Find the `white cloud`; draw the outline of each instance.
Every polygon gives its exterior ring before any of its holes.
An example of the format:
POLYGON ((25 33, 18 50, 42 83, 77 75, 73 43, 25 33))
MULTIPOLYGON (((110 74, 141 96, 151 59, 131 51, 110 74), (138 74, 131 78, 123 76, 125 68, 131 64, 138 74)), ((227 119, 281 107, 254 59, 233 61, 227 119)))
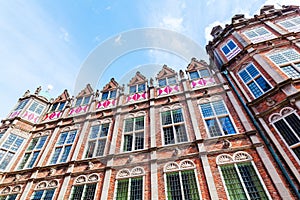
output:
POLYGON ((183 18, 181 17, 177 18, 175 17, 165 16, 167 17, 163 17, 162 22, 161 24, 160 22, 160 26, 166 28, 177 31, 182 32, 184 29, 182 24, 183 20, 183 18))
POLYGON ((47 13, 34 3, 18 1, 0 1, 0 10, 1 14, 0 23, 0 53, 1 57, 0 61, 1 71, 0 90, 1 88, 0 98, 5 99, 0 106, 0 118, 8 114, 18 100, 28 88, 32 93, 40 84, 45 91, 49 83, 55 86, 55 90, 51 91, 54 97, 60 94, 66 88, 72 91, 74 81, 78 70, 79 61, 72 50, 72 44, 69 39, 69 34, 63 26, 54 22, 44 13, 47 13))
POLYGON ((223 28, 224 28, 226 23, 230 23, 228 21, 226 22, 215 21, 213 22, 206 27, 205 28, 205 37, 206 43, 207 45, 210 40, 211 42, 213 38, 210 33, 211 33, 212 29, 216 26, 219 25, 223 28))

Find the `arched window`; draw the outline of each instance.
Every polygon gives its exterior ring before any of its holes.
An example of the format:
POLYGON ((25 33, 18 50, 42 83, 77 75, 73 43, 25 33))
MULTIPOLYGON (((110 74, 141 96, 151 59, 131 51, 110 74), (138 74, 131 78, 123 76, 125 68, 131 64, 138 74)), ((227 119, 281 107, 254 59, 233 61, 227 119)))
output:
POLYGON ((299 116, 294 109, 288 107, 281 109, 280 113, 275 113, 271 115, 269 119, 270 123, 274 126, 275 129, 280 135, 287 145, 297 157, 300 161, 300 120, 299 116))
POLYGON ((223 184, 225 185, 226 193, 229 199, 233 200, 248 199, 254 200, 257 199, 270 199, 269 195, 266 190, 262 180, 258 173, 254 163, 253 163, 252 158, 248 153, 244 152, 237 152, 232 155, 226 154, 222 154, 217 157, 216 162, 221 173, 223 184))
POLYGON ((134 167, 131 171, 127 169, 123 169, 118 172, 116 177, 117 181, 115 192, 115 199, 118 200, 143 200, 144 198, 144 180, 145 172, 143 168, 139 167, 134 167))
POLYGON ((87 176, 85 175, 78 176, 75 180, 70 197, 70 200, 85 200, 90 199, 88 200, 93 200, 95 196, 97 186, 97 182, 100 180, 98 174, 92 174, 87 176))
POLYGON ((0 194, 0 199, 3 200, 13 200, 17 199, 18 195, 21 193, 22 189, 23 188, 19 185, 17 186, 8 186, 0 190, 1 191, 0 194))
POLYGON ((164 173, 166 189, 166 199, 171 200, 175 200, 179 199, 186 200, 199 200, 201 199, 199 189, 199 187, 195 171, 196 169, 195 164, 190 160, 183 160, 178 164, 175 162, 171 162, 166 164, 164 168, 164 173))
POLYGON ((55 190, 58 186, 58 181, 56 180, 52 180, 50 181, 43 181, 37 184, 37 185, 33 194, 31 198, 31 200, 52 200, 54 196, 55 190))

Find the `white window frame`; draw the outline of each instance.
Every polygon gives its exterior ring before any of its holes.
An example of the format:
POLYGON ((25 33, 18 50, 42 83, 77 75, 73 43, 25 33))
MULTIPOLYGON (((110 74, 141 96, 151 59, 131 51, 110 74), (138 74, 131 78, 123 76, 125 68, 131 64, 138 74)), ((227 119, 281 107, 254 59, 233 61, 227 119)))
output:
POLYGON ((47 189, 48 190, 50 190, 54 189, 53 197, 55 197, 56 189, 58 188, 59 182, 58 180, 54 179, 55 180, 46 181, 42 181, 37 184, 32 194, 31 195, 30 199, 32 199, 36 191, 44 190, 42 191, 44 191, 42 196, 41 200, 43 200, 46 194, 47 189))
POLYGON ((86 146, 84 150, 83 160, 84 159, 91 159, 93 158, 105 156, 107 151, 108 145, 108 140, 110 132, 112 128, 112 120, 110 119, 104 119, 106 120, 97 121, 92 123, 89 132, 88 137, 86 141, 86 146), (100 126, 100 128, 98 134, 101 133, 102 125, 104 124, 109 124, 108 133, 107 131, 107 136, 103 137, 99 137, 92 139, 89 138, 89 137, 91 133, 93 125, 94 126, 100 126), (103 151, 103 155, 101 156, 96 156, 96 154, 98 146, 98 141, 101 140, 106 140, 105 145, 105 147, 103 151), (96 141, 95 150, 94 148, 93 156, 91 157, 86 157, 86 155, 88 152, 88 143, 91 141, 96 141))
POLYGON ((129 94, 133 94, 146 92, 147 90, 147 86, 146 82, 141 83, 132 85, 129 86, 129 94), (144 91, 139 91, 139 87, 140 85, 144 85, 145 88, 144 91), (131 88, 134 87, 135 87, 135 92, 131 92, 131 88))
POLYGON ((45 108, 45 105, 40 103, 37 101, 32 101, 32 102, 29 107, 28 109, 29 111, 34 113, 38 115, 41 115, 43 112, 45 108), (32 106, 33 108, 35 103, 36 105, 34 109, 33 110, 32 106))
POLYGON ((221 47, 220 50, 227 59, 227 60, 231 60, 237 53, 241 51, 241 50, 234 40, 232 39, 227 40, 221 47), (236 48, 230 49, 228 45, 229 42, 234 42, 232 43, 236 46, 234 47, 236 48), (223 50, 223 49, 226 46, 230 51, 226 54, 223 50))
POLYGON ((256 27, 245 31, 243 33, 244 36, 252 42, 255 43, 257 43, 268 40, 275 38, 277 37, 270 31, 265 27, 261 26, 260 27, 256 27), (251 32, 255 32, 253 33, 257 35, 253 37, 249 37, 247 34, 251 32), (259 29, 262 29, 268 33, 266 33, 261 35, 259 32, 259 29))
POLYGON ((256 174, 265 193, 269 200, 271 200, 272 199, 266 186, 254 162, 252 157, 246 152, 242 151, 237 151, 239 152, 235 152, 232 156, 228 154, 222 154, 217 156, 216 161, 223 185, 224 186, 227 198, 227 199, 231 199, 230 198, 226 184, 224 178, 220 165, 226 165, 231 164, 229 165, 234 165, 235 169, 237 173, 242 186, 244 191, 247 198, 248 199, 250 199, 247 189, 243 180, 240 174, 237 164, 240 163, 251 163, 252 167, 253 167, 256 174))
POLYGON ((250 63, 248 64, 244 67, 238 71, 238 75, 240 79, 244 85, 250 93, 254 99, 260 98, 262 96, 266 93, 272 90, 273 88, 273 87, 265 76, 262 74, 260 70, 258 70, 258 69, 254 63, 250 63), (270 88, 269 90, 265 91, 264 92, 260 85, 256 82, 256 79, 260 78, 258 77, 260 76, 269 84, 270 88), (262 93, 260 96, 256 97, 255 96, 254 94, 247 84, 251 82, 254 82, 259 89, 262 93), (246 68, 250 66, 251 65, 253 65, 255 69, 260 73, 254 77, 251 76, 246 70, 246 68), (247 72, 251 79, 251 80, 247 82, 244 82, 244 81, 241 76, 239 72, 246 71, 246 74, 247 72))
POLYGON ((158 82, 158 87, 165 87, 171 85, 177 85, 178 83, 177 77, 178 76, 174 75, 172 76, 161 78, 157 80, 158 82), (160 86, 159 83, 161 80, 165 80, 166 82, 167 83, 163 86, 160 86), (174 79, 175 79, 175 83, 170 84, 169 82, 171 78, 174 79))
POLYGON ((66 106, 66 101, 61 101, 63 102, 57 102, 51 105, 51 109, 50 107, 49 112, 62 111, 63 111, 66 106), (57 105, 54 110, 53 108, 56 103, 57 105), (63 107, 61 108, 62 103, 64 103, 63 107))
POLYGON ((292 77, 281 68, 291 66, 294 70, 298 72, 298 78, 300 78, 300 58, 295 60, 291 60, 286 56, 282 53, 289 51, 293 51, 300 56, 300 53, 294 49, 292 48, 288 48, 290 49, 286 49, 278 51, 268 54, 267 53, 267 58, 273 63, 285 74, 289 77, 295 79, 292 77), (271 58, 270 57, 277 54, 279 54, 284 57, 287 61, 288 62, 278 63, 278 64, 271 58), (299 66, 297 66, 298 64, 299 66))
POLYGON ((4 169, 0 169, 4 171, 5 171, 10 168, 13 163, 12 160, 14 160, 16 155, 18 155, 20 151, 21 151, 23 147, 26 142, 26 138, 17 134, 13 133, 8 133, 6 137, 3 137, 3 141, 0 148, 1 151, 5 152, 2 158, 0 161, 1 164, 5 159, 7 155, 9 152, 13 154, 11 159, 7 164, 4 169), (9 148, 3 147, 3 146, 7 140, 8 140, 10 135, 15 135, 16 137, 14 141, 10 144, 9 148), (17 150, 11 150, 11 147, 13 147, 15 143, 18 139, 23 139, 23 140, 20 147, 19 145, 17 150))
POLYGON ((212 77, 210 70, 207 68, 204 68, 200 69, 188 72, 189 79, 192 80, 196 80, 209 77, 212 77), (196 78, 192 79, 190 73, 194 73, 192 72, 197 72, 197 73, 199 77, 200 78, 196 78), (202 76, 200 72, 201 71, 203 71, 204 70, 208 71, 209 76, 202 76))
POLYGON ((209 138, 213 138, 225 136, 240 134, 234 120, 233 119, 228 109, 227 105, 224 101, 222 97, 216 96, 216 97, 209 99, 205 99, 199 102, 198 105, 199 111, 204 122, 206 131, 208 134, 209 138), (222 117, 226 117, 228 116, 231 121, 232 125, 236 132, 233 134, 229 134, 225 135, 221 124, 217 118, 222 117), (211 136, 209 129, 207 126, 206 121, 206 119, 216 119, 218 125, 221 132, 221 136, 211 136), (217 115, 212 105, 213 102, 218 102, 216 101, 221 101, 223 104, 227 113, 228 114, 217 115), (201 109, 201 104, 206 104, 209 103, 213 109, 212 110, 214 115, 210 117, 204 117, 204 116, 201 109))
POLYGON ((283 107, 279 113, 273 113, 269 118, 269 122, 274 128, 276 132, 280 137, 286 146, 294 157, 296 161, 300 164, 300 157, 299 159, 295 153, 294 154, 293 148, 297 148, 298 146, 300 149, 300 138, 295 131, 286 120, 285 117, 286 117, 294 113, 299 120, 300 122, 300 117, 295 109, 294 109, 290 107, 283 107), (282 135, 278 130, 274 124, 276 122, 281 120, 283 120, 285 123, 290 129, 294 134, 294 135, 299 141, 299 142, 290 146, 286 141, 282 135))
POLYGON ((290 32, 299 32, 300 30, 300 23, 298 24, 292 21, 296 19, 300 20, 300 16, 293 16, 295 17, 291 17, 287 19, 280 21, 275 24, 277 24, 283 28, 289 31, 290 32), (294 25, 290 27, 283 26, 285 25, 282 24, 286 22, 291 23, 294 25))
POLYGON ((179 172, 180 186, 182 195, 182 199, 186 199, 184 197, 184 192, 181 173, 183 171, 189 171, 193 170, 195 176, 197 187, 198 192, 200 199, 201 200, 202 198, 200 187, 199 179, 198 179, 196 166, 192 160, 186 159, 181 161, 180 162, 179 164, 175 162, 168 162, 164 167, 164 172, 163 177, 164 175, 165 196, 167 200, 168 196, 167 185, 167 173, 178 172, 179 172))
POLYGON ((91 102, 92 97, 90 94, 89 96, 77 97, 75 102, 74 103, 74 107, 77 107, 87 105, 91 102), (80 99, 82 100, 80 102, 77 106, 77 101, 80 99), (88 99, 89 97, 89 101, 87 102, 85 102, 87 97, 88 99))
POLYGON ((185 143, 190 141, 189 136, 189 134, 187 130, 185 116, 183 107, 180 105, 175 105, 171 107, 165 107, 161 109, 160 114, 160 125, 161 129, 162 145, 165 146, 180 144, 185 143), (164 131, 163 127, 172 127, 174 135, 174 140, 175 140, 174 144, 165 144, 164 131), (182 142, 178 142, 177 139, 177 134, 175 129, 176 128, 174 127, 178 125, 184 125, 185 133, 186 133, 187 141, 182 142), (172 111, 180 109, 181 109, 183 120, 183 122, 174 123, 172 112, 172 111), (171 112, 171 115, 172 123, 167 125, 163 125, 162 122, 162 113, 164 113, 165 112, 171 112))
POLYGON ((33 149, 28 151, 29 145, 23 154, 23 156, 21 160, 20 161, 17 166, 17 170, 30 169, 34 167, 37 163, 40 156, 41 157, 42 154, 48 139, 48 135, 40 135, 42 136, 34 137, 30 140, 29 146, 33 140, 34 139, 38 138, 38 140, 33 149), (39 152, 38 156, 37 157, 32 166, 33 167, 28 167, 28 166, 32 159, 35 152, 39 152), (41 140, 42 137, 46 137, 46 139, 43 145, 40 149, 36 149, 36 145, 37 146, 40 144, 41 140), (30 153, 30 155, 26 162, 25 163, 22 168, 19 168, 22 163, 23 160, 26 154, 27 154, 30 153))
POLYGON ((73 146, 76 140, 76 137, 78 137, 78 130, 76 129, 72 130, 64 130, 60 132, 55 144, 54 148, 53 146, 53 151, 49 160, 49 165, 54 165, 62 163, 65 163, 69 161, 71 152, 74 147, 73 146), (67 157, 66 161, 62 162, 60 162, 60 161, 65 150, 67 146, 71 146, 70 151, 67 157), (57 148, 61 148, 61 150, 57 159, 55 163, 51 163, 52 160, 54 155, 55 155, 55 151, 57 148), (58 143, 62 133, 66 133, 64 132, 68 132, 68 134, 63 144, 56 144, 58 143), (74 139, 72 143, 66 143, 69 137, 69 133, 76 131, 74 139))
POLYGON ((18 185, 14 186, 9 186, 5 187, 1 190, 0 197, 0 198, 3 197, 1 198, 5 197, 5 199, 9 199, 10 196, 15 195, 16 195, 16 199, 18 199, 19 195, 22 191, 22 187, 21 185, 18 185))
POLYGON ((29 99, 23 99, 25 100, 21 100, 18 104, 14 110, 14 111, 21 110, 25 108, 29 101, 29 99))
POLYGON ((101 101, 103 101, 111 99, 116 99, 117 95, 117 89, 113 89, 115 90, 106 91, 101 93, 101 101), (104 93, 108 93, 108 95, 106 99, 103 99, 103 95, 104 93), (112 98, 111 96, 112 92, 115 92, 115 97, 112 98))

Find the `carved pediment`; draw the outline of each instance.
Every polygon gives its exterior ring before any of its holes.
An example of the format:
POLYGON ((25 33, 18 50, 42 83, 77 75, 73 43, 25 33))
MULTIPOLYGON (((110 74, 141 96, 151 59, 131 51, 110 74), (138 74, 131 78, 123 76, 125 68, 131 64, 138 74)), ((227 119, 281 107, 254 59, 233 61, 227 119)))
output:
POLYGON ((136 73, 136 74, 130 81, 128 85, 129 86, 130 86, 143 83, 147 82, 147 80, 145 76, 143 76, 139 71, 137 72, 136 73))
POLYGON ((116 89, 120 86, 119 85, 115 80, 114 78, 111 78, 110 82, 106 84, 103 88, 102 92, 105 92, 116 89))
POLYGON ((193 57, 190 63, 187 67, 187 71, 186 69, 187 72, 193 71, 206 67, 208 67, 208 64, 203 60, 201 60, 199 61, 194 58, 193 57))
POLYGON ((162 70, 158 73, 156 79, 160 79, 173 76, 178 74, 174 71, 174 70, 170 68, 166 65, 163 65, 163 66, 162 70))
POLYGON ((88 96, 92 94, 93 94, 93 90, 90 84, 86 84, 88 85, 82 90, 81 91, 77 96, 77 97, 81 97, 88 96))
POLYGON ((61 95, 57 97, 53 103, 62 102, 67 101, 68 100, 70 96, 67 90, 64 90, 64 91, 61 95))

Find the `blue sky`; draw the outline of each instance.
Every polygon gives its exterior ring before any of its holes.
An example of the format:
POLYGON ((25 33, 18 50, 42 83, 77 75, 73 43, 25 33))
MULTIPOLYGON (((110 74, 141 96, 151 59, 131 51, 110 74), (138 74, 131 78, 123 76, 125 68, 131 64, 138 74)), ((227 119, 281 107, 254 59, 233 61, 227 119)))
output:
MULTIPOLYGON (((27 0, 19 1, 0 1, 0 59, 1 72, 0 87, 1 91, 0 118, 5 118, 18 100, 28 88, 32 93, 39 85, 45 90, 48 85, 52 85, 51 95, 55 98, 66 88, 73 96, 76 79, 83 64, 93 50, 111 37, 122 46, 122 33, 131 30, 149 27, 156 27, 175 31, 182 34, 198 43, 203 49, 209 37, 209 33, 213 25, 229 23, 234 14, 243 13, 247 16, 253 16, 265 4, 286 5, 291 4, 300 5, 300 0, 248 0, 246 5, 244 0, 191 0, 187 1, 179 0, 147 0, 143 1, 133 0, 96 1, 92 0, 81 1, 77 0, 69 1, 46 0, 42 1, 27 0)), ((179 67, 184 69, 187 65, 187 61, 173 54, 153 48, 154 49, 143 49, 126 54, 113 61, 106 72, 101 76, 98 85, 93 89, 101 89, 108 82, 111 77, 115 77, 117 81, 124 78, 124 72, 135 70, 150 63, 161 65, 165 64, 175 68, 179 67)))

